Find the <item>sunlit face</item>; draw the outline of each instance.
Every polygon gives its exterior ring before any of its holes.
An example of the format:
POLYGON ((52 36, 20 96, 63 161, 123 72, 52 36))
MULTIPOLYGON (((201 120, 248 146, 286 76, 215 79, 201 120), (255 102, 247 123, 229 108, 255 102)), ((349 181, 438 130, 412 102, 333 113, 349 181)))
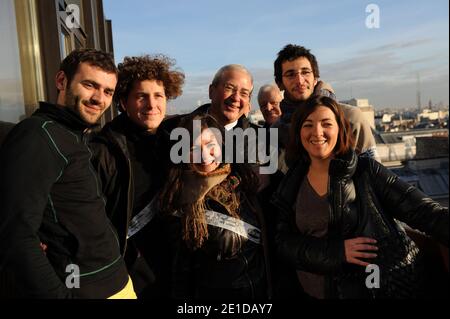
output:
POLYGON ((58 72, 56 79, 56 85, 59 91, 57 103, 64 106, 74 109, 87 124, 95 124, 101 116, 111 104, 115 88, 117 81, 117 77, 115 73, 108 73, 97 67, 86 63, 80 63, 76 72, 72 79, 70 84, 68 84, 68 79, 63 71, 58 72))
POLYGON ((315 85, 317 84, 317 80, 314 76, 313 70, 311 64, 308 59, 304 57, 300 57, 292 61, 284 61, 282 64, 282 87, 285 91, 285 97, 292 101, 298 102, 307 100, 312 94, 314 90, 315 85))
POLYGON ((155 132, 164 118, 166 111, 167 98, 165 94, 164 86, 162 82, 154 80, 146 80, 142 81, 136 81, 128 95, 127 100, 121 102, 129 118, 137 125, 150 132, 155 132))
POLYGON ((216 86, 211 85, 209 89, 209 94, 211 101, 211 113, 222 125, 226 125, 235 122, 244 114, 250 110, 250 100, 253 87, 250 75, 245 71, 238 69, 231 69, 223 73, 221 80, 216 86))
POLYGON ((192 168, 200 172, 204 173, 208 173, 213 171, 219 166, 221 158, 222 153, 220 144, 214 134, 210 129, 206 128, 202 132, 200 136, 194 141, 194 144, 191 150, 191 162, 192 168))
POLYGON ((266 91, 261 94, 258 101, 260 108, 266 123, 271 126, 281 115, 283 113, 281 112, 280 103, 282 99, 280 92, 278 90, 272 89, 273 90, 266 91))
POLYGON ((322 106, 318 106, 314 112, 309 115, 302 125, 300 132, 302 145, 310 156, 311 161, 328 159, 334 157, 334 149, 337 143, 339 131, 339 127, 334 114, 328 107, 322 106))

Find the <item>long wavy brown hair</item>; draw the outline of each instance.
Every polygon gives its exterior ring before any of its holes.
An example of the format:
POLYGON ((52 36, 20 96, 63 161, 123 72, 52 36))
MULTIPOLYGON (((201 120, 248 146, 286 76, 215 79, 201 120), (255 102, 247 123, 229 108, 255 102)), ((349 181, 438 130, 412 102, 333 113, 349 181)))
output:
MULTIPOLYGON (((189 248, 196 249, 202 246, 204 242, 208 237, 208 231, 206 222, 204 200, 200 200, 194 203, 188 204, 182 203, 183 185, 183 171, 191 168, 188 163, 182 163, 178 164, 173 164, 169 170, 168 178, 160 194, 159 201, 162 215, 172 215, 175 211, 182 212, 182 236, 189 248)), ((255 173, 247 163, 238 164, 230 163, 231 169, 230 174, 236 176, 240 181, 239 186, 236 190, 244 193, 247 195, 251 195, 255 193, 259 185, 259 180, 255 173)), ((183 119, 180 126, 185 128, 189 131, 191 139, 191 148, 193 144, 192 135, 193 137, 193 120, 201 120, 201 131, 207 128, 217 128, 222 134, 222 141, 224 136, 224 129, 212 116, 206 115, 187 116, 183 119)), ((231 211, 232 217, 239 218, 237 212, 231 211)), ((224 166, 222 164, 216 171, 224 166)), ((222 143, 222 155, 224 148, 222 143)))

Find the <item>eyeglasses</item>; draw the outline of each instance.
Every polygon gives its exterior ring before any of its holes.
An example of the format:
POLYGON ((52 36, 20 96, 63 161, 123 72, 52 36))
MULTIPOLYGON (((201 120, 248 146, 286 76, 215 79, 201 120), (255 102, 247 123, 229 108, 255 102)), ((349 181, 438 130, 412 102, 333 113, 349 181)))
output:
POLYGON ((239 90, 239 89, 231 84, 225 84, 224 87, 224 92, 234 94, 238 92, 241 97, 245 99, 249 99, 251 95, 251 91, 244 89, 239 90))
POLYGON ((292 80, 298 77, 299 74, 304 78, 311 76, 312 73, 313 75, 313 71, 310 69, 302 69, 300 70, 290 70, 283 74, 283 77, 288 78, 286 79, 292 80))

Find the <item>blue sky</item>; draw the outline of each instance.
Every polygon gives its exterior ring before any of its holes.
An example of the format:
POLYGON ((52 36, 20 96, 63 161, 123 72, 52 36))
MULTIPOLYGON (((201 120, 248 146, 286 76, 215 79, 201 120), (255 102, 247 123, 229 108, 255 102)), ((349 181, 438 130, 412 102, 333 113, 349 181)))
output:
MULTIPOLYGON (((208 86, 214 74, 221 66, 231 63, 244 64, 255 77, 255 96, 260 86, 273 81, 273 62, 278 51, 288 43, 300 44, 310 49, 318 59, 322 79, 333 86, 339 99, 358 98, 367 98, 375 108, 394 107, 412 107, 416 105, 417 75, 419 73, 423 106, 430 99, 436 104, 441 102, 448 107, 449 85, 449 4, 447 0, 370 1, 352 0, 334 1, 270 0, 230 0, 226 1, 200 0, 181 0, 159 1, 130 0, 126 2, 114 0, 103 0, 106 18, 112 19, 114 48, 117 63, 128 55, 163 53, 177 60, 177 66, 186 73, 186 82, 183 95, 177 99, 169 102, 171 113, 185 112, 192 109, 200 103, 208 102, 208 86), (380 8, 380 28, 368 29, 365 24, 367 16, 366 7, 371 2, 380 8)), ((257 108, 257 102, 255 97, 252 102, 257 108)))

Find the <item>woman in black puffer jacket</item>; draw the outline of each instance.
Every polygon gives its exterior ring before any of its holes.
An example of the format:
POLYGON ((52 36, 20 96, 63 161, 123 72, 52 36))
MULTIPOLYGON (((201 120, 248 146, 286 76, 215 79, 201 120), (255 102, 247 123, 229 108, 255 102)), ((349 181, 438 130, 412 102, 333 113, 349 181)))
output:
POLYGON ((338 104, 332 99, 325 97, 316 97, 295 113, 291 133, 291 144, 286 156, 297 162, 285 176, 273 198, 273 202, 278 208, 278 217, 276 239, 277 252, 281 256, 285 266, 285 276, 291 275, 291 279, 296 275, 305 296, 317 298, 410 298, 420 296, 421 278, 421 253, 395 219, 399 220, 432 236, 448 247, 449 235, 449 219, 448 208, 443 208, 420 191, 401 180, 382 165, 372 159, 356 155, 352 149, 352 139, 349 127, 338 104))

